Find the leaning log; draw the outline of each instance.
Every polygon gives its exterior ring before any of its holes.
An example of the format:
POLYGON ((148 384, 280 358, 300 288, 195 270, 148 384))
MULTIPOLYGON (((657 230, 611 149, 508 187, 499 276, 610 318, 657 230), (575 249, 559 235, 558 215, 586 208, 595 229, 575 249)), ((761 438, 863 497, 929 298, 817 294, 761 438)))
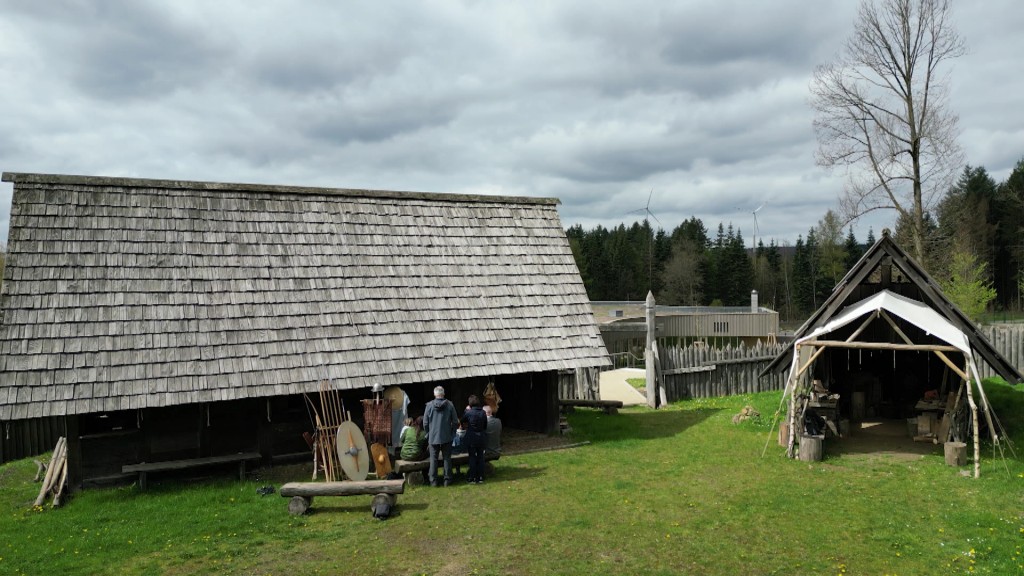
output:
POLYGON ((47 494, 51 489, 54 482, 58 479, 57 477, 60 473, 62 466, 61 459, 65 457, 66 449, 66 437, 60 437, 57 442, 48 468, 45 476, 38 496, 34 503, 34 506, 42 506, 47 494))
POLYGON ((60 477, 56 486, 53 501, 53 506, 58 507, 61 505, 63 496, 65 492, 65 488, 67 484, 68 464, 65 449, 65 454, 62 460, 60 477))
POLYGON ((33 479, 33 483, 40 481, 44 473, 47 469, 47 464, 39 460, 32 460, 37 466, 37 473, 33 479))

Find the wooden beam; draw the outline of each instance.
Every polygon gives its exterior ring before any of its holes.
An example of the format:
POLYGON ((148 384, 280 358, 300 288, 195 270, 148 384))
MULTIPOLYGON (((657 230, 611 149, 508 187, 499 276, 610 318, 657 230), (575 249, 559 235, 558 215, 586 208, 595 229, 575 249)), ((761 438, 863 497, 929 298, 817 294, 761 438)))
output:
POLYGON ((905 344, 877 342, 850 342, 830 340, 810 340, 800 344, 801 346, 808 345, 819 347, 828 347, 860 349, 897 350, 905 351, 909 350, 926 351, 961 352, 958 348, 952 346, 946 345, 905 344))
POLYGON ((879 310, 880 314, 886 321, 891 327, 901 338, 906 344, 913 344, 913 342, 899 327, 895 322, 889 315, 888 313, 883 310, 879 310))
MULTIPOLYGON (((793 379, 795 380, 799 378, 808 367, 810 367, 817 358, 819 356, 824 352, 825 348, 822 347, 815 351, 805 364, 798 370, 793 379)), ((803 345, 809 343, 805 341, 805 343, 798 345, 798 348, 803 345)))
POLYGON ((874 319, 878 317, 878 309, 872 314, 868 315, 864 322, 845 340, 847 341, 852 341, 863 332, 874 319))
POLYGON ((664 376, 683 374, 691 373, 710 372, 716 370, 716 365, 702 365, 700 366, 674 369, 662 371, 664 376))
POLYGON ((937 356, 949 367, 958 375, 964 380, 968 380, 969 378, 967 374, 953 363, 942 351, 934 351, 937 356))

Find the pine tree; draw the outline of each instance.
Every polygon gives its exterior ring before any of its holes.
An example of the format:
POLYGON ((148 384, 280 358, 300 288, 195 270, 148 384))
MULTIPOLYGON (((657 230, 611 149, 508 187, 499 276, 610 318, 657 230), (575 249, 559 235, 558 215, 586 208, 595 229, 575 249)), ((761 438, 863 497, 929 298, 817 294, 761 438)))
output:
POLYGON ((852 226, 850 226, 844 242, 844 248, 846 252, 846 258, 844 264, 847 273, 857 263, 863 254, 864 250, 857 241, 852 226))

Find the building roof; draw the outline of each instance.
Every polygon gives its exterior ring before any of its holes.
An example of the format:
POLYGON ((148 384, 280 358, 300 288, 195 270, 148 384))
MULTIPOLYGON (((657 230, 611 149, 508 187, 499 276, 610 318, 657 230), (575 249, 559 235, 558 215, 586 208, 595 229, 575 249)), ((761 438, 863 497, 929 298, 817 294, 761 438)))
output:
POLYGON ((797 340, 797 344, 814 340, 824 335, 829 334, 853 322, 878 311, 885 311, 898 317, 921 329, 925 334, 933 336, 957 349, 973 360, 969 339, 962 331, 931 308, 922 303, 905 297, 887 290, 883 290, 872 296, 848 306, 834 316, 826 323, 797 340))
MULTIPOLYGON (((975 324, 944 295, 937 282, 891 238, 888 230, 884 230, 882 236, 867 251, 836 286, 829 297, 794 334, 794 342, 824 326, 839 314, 840 310, 872 295, 886 290, 919 302, 933 310, 966 336, 973 351, 998 374, 1007 381, 1013 383, 1024 381, 1019 371, 994 349, 975 324)), ((780 371, 788 366, 794 346, 792 342, 761 372, 780 371)))
POLYGON ((154 407, 317 391, 325 378, 341 389, 403 384, 606 365, 607 354, 552 199, 525 198, 7 173, 2 178, 14 183, 7 262, 0 302, 0 420, 154 407))

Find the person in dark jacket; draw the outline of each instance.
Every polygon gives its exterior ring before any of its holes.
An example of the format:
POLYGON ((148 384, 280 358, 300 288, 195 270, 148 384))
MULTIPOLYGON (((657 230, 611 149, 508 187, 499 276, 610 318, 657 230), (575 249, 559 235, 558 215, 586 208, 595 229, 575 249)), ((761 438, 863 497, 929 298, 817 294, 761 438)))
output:
POLYGON ((428 472, 429 481, 432 486, 438 486, 437 469, 438 453, 443 457, 444 477, 444 485, 449 486, 452 481, 451 446, 457 423, 457 415, 454 405, 449 401, 445 399, 445 392, 443 387, 437 386, 434 390, 435 399, 427 403, 423 417, 423 429, 427 436, 430 462, 428 472))
POLYGON ((484 479, 484 450, 486 446, 487 417, 481 406, 480 398, 472 394, 469 398, 469 406, 464 415, 467 427, 466 434, 464 440, 468 449, 469 456, 468 483, 481 484, 484 479))

